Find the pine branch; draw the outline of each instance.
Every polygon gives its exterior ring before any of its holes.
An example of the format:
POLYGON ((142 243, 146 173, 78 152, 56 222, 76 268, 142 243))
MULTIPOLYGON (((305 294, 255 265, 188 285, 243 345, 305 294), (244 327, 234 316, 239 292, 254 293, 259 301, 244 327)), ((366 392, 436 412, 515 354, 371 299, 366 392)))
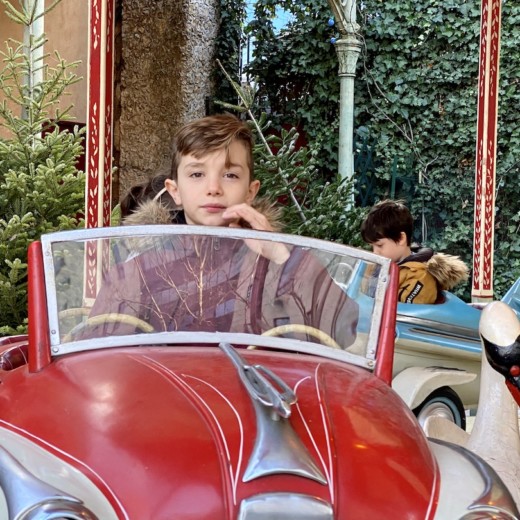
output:
MULTIPOLYGON (((217 59, 217 63, 239 97, 243 104, 243 111, 247 112, 249 117, 256 129, 257 133, 261 140, 265 149, 270 156, 275 157, 263 133, 257 120, 252 111, 252 107, 254 99, 254 95, 250 91, 249 95, 232 79, 219 60, 217 59)), ((299 215, 302 221, 305 222, 306 218, 304 213, 289 183, 279 168, 277 169, 278 174, 285 186, 289 194, 289 196, 299 215)))

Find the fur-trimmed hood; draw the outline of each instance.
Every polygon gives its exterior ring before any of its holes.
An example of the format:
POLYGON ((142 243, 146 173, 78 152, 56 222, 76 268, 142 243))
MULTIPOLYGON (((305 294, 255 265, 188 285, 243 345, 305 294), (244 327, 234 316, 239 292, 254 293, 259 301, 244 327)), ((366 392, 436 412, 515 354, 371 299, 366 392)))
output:
POLYGON ((442 290, 449 290, 451 289, 460 283, 467 280, 469 276, 469 270, 467 266, 459 257, 442 253, 437 253, 426 263, 428 272, 437 280, 442 290))
MULTIPOLYGON (((185 224, 183 209, 171 210, 159 201, 150 199, 141 203, 136 211, 125 217, 122 221, 122 225, 170 224, 185 224)), ((253 200, 252 207, 264 215, 268 220, 274 231, 278 232, 283 230, 281 215, 281 208, 266 199, 261 197, 253 200)))
POLYGON ((469 276, 469 270, 465 263, 457 256, 441 253, 434 253, 432 249, 428 248, 422 248, 398 263, 400 266, 413 263, 423 263, 426 271, 435 278, 441 290, 449 290, 462 282, 467 280, 469 276))
POLYGON ((173 224, 177 211, 175 210, 171 210, 159 201, 154 199, 150 199, 141 203, 136 210, 122 219, 122 225, 128 225, 169 224, 173 224))

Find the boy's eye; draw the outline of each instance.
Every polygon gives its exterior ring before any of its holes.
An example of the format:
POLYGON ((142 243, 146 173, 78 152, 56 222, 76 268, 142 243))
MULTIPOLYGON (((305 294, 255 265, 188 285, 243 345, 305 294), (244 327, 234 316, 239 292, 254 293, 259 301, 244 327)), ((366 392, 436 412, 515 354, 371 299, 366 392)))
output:
POLYGON ((239 177, 236 173, 232 172, 226 172, 224 176, 224 177, 234 179, 238 179, 239 177))
POLYGON ((202 177, 203 173, 201 172, 193 172, 189 174, 189 177, 192 178, 198 178, 202 177))

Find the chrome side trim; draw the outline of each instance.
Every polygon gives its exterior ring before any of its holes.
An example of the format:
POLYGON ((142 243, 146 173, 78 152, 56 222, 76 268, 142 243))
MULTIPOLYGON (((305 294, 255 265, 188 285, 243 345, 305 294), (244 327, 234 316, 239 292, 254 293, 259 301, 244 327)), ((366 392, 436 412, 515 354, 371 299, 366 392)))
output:
POLYGON ((432 334, 459 339, 462 338, 470 341, 474 340, 480 344, 480 338, 478 330, 454 325, 441 323, 428 319, 418 318, 400 314, 397 314, 396 320, 398 324, 401 323, 415 325, 414 332, 426 334, 432 334))
POLYGON ((334 520, 334 515, 332 506, 328 503, 320 499, 302 494, 290 493, 266 493, 253 496, 245 499, 241 502, 238 520, 292 520, 296 518, 299 520, 334 520))
POLYGON ((83 506, 81 501, 65 494, 59 490, 47 484, 33 475, 6 450, 0 446, 0 486, 5 496, 9 514, 9 520, 46 520, 50 518, 69 518, 73 520, 98 520, 97 516, 83 506), (65 515, 55 516, 62 511, 65 515))

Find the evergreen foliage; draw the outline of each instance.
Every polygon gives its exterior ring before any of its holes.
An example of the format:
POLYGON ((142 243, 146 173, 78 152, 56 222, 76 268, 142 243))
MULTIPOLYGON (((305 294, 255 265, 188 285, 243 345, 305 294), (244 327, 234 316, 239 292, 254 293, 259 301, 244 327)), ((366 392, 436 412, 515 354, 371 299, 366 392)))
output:
POLYGON ((256 111, 259 110, 256 93, 250 85, 242 86, 235 82, 219 62, 221 69, 239 98, 239 104, 235 105, 223 102, 216 102, 224 108, 247 115, 257 136, 257 143, 254 148, 255 176, 261 181, 260 196, 268 196, 270 200, 279 200, 283 209, 284 230, 290 233, 318 237, 326 240, 342 242, 357 245, 361 244, 358 230, 366 211, 362 208, 355 208, 352 204, 352 183, 337 176, 331 181, 324 181, 316 160, 317 155, 315 147, 297 146, 299 135, 294 126, 287 130, 283 126, 279 132, 273 132, 272 124, 265 111, 256 116, 256 111))
MULTIPOLYGON (((416 217, 416 239, 436 249, 460 256, 471 266, 473 250, 473 222, 480 13, 480 0, 465 2, 433 0, 358 0, 358 21, 363 45, 355 86, 356 174, 359 190, 368 189, 370 194, 361 193, 359 199, 368 204, 389 196, 406 198, 416 217)), ((256 39, 256 54, 248 72, 255 78, 262 107, 276 129, 293 126, 306 135, 322 185, 332 179, 333 186, 337 167, 337 128, 339 89, 337 58, 329 39, 335 35, 333 25, 327 23, 332 14, 325 0, 256 0, 255 17, 246 30, 256 39), (293 15, 293 21, 277 35, 272 24, 277 7, 293 15)), ((520 274, 520 212, 518 208, 520 129, 520 95, 518 69, 520 61, 520 3, 504 0, 502 4, 502 28, 497 166, 495 257, 494 261, 495 297, 499 298, 520 274)), ((330 207, 345 208, 343 202, 329 199, 330 207)), ((338 215, 325 212, 321 218, 337 219, 338 215)), ((469 299, 469 283, 463 295, 469 299)), ((346 217, 351 227, 358 224, 346 217)))
POLYGON ((315 159, 322 175, 333 176, 337 170, 338 145, 337 140, 339 109, 339 89, 337 56, 334 47, 330 42, 335 33, 327 22, 332 16, 326 0, 291 1, 269 0, 260 0, 255 3, 255 17, 244 30, 255 39, 253 60, 245 70, 253 77, 258 86, 259 103, 263 110, 268 111, 275 127, 279 130, 283 127, 293 126, 305 133, 307 141, 319 146, 320 153, 315 159), (277 7, 283 8, 290 16, 289 24, 277 33, 273 25, 277 7))
MULTIPOLYGON (((57 53, 53 59, 48 55, 35 59, 29 57, 46 42, 45 37, 37 38, 31 36, 27 44, 15 41, 5 42, 5 51, 1 53, 0 89, 3 98, 0 104, 0 216, 0 335, 24 332, 27 324, 27 246, 46 232, 74 228, 82 223, 81 216, 84 205, 84 174, 75 167, 82 152, 83 131, 76 128, 72 132, 59 130, 58 123, 69 119, 70 107, 61 108, 60 103, 68 87, 80 79, 72 72, 76 63, 67 64, 57 53), (30 80, 38 69, 42 72, 43 80, 35 84, 30 80)), ((24 8, 16 9, 8 0, 2 0, 10 17, 23 27, 29 27, 35 19, 35 3, 27 2, 24 8)), ((46 12, 58 3, 54 2, 46 12)))
MULTIPOLYGON (((292 79, 298 83, 298 95, 294 97, 286 84, 288 71, 284 74, 281 59, 272 61, 271 44, 276 45, 275 31, 272 23, 276 2, 268 0, 256 3, 257 16, 259 10, 263 13, 261 23, 253 21, 247 31, 256 38, 255 53, 259 60, 265 55, 265 68, 246 67, 246 73, 257 78, 252 85, 240 85, 241 78, 235 77, 233 64, 229 68, 229 61, 219 61, 219 76, 224 79, 217 84, 216 95, 217 103, 222 109, 236 111, 247 115, 257 135, 255 150, 255 173, 261 182, 260 194, 281 202, 283 206, 285 229, 289 233, 300 234, 357 245, 362 245, 358 230, 366 210, 353 207, 351 199, 352 183, 341 179, 335 174, 337 159, 337 144, 328 148, 337 127, 334 112, 337 108, 339 88, 336 93, 327 92, 325 87, 320 91, 330 102, 330 125, 323 124, 322 113, 317 107, 316 98, 309 99, 307 116, 297 109, 315 84, 328 84, 322 72, 314 70, 319 66, 326 70, 327 64, 321 63, 322 57, 308 52, 308 46, 314 44, 307 36, 299 35, 291 44, 294 51, 300 50, 303 61, 308 53, 315 62, 308 69, 304 63, 292 72, 292 79), (316 128, 309 146, 304 146, 306 139, 300 130, 304 124, 309 128, 316 128), (331 151, 329 157, 324 158, 323 149, 331 151), (228 86, 232 86, 233 94, 229 94, 228 86), (280 104, 275 106, 273 100, 277 100, 280 104)), ((309 4, 291 4, 299 13, 291 23, 303 27, 307 16, 315 18, 322 9, 317 9, 319 2, 312 0, 309 4)), ((221 16, 220 35, 233 35, 244 21, 243 10, 236 16, 221 16)), ((230 8, 227 0, 221 0, 222 13, 230 8)), ((227 38, 217 40, 217 56, 222 55, 218 42, 227 38)), ((321 49, 330 50, 330 43, 325 42, 321 49)), ((333 48, 330 62, 336 59, 333 48)), ((285 31, 284 36, 290 39, 290 32, 285 31)))
MULTIPOLYGON (((228 73, 236 82, 240 83, 240 70, 242 66, 242 61, 241 52, 244 41, 242 27, 245 20, 246 14, 245 8, 246 4, 246 0, 220 0, 219 5, 219 15, 220 19, 219 32, 215 41, 215 57, 223 66, 228 73)), ((229 103, 238 103, 238 98, 235 90, 220 67, 215 67, 213 74, 215 89, 215 98, 221 101, 229 103)))

